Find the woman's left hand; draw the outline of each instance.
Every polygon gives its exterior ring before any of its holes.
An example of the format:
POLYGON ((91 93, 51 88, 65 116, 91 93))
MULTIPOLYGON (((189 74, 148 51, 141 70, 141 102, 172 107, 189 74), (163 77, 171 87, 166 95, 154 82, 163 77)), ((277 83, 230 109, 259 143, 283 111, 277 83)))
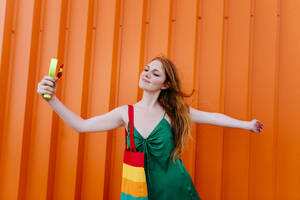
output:
POLYGON ((256 133, 260 133, 262 130, 264 126, 264 124, 259 121, 255 119, 254 119, 250 121, 250 128, 249 130, 256 133))

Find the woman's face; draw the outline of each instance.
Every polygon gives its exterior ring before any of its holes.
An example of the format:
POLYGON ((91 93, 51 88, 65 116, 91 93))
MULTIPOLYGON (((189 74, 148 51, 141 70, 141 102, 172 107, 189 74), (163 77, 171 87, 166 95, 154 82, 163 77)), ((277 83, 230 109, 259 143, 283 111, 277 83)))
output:
POLYGON ((153 92, 159 90, 168 88, 167 87, 165 83, 164 85, 164 82, 166 78, 165 72, 162 66, 162 63, 158 60, 154 60, 145 66, 143 72, 140 74, 139 87, 145 90, 153 92))

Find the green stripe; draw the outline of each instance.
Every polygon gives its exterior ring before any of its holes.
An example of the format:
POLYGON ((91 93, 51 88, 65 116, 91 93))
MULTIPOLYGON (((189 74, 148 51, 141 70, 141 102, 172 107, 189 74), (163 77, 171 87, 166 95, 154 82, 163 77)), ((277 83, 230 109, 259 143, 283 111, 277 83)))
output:
POLYGON ((148 200, 148 197, 134 197, 128 194, 126 194, 122 192, 121 193, 121 200, 148 200))

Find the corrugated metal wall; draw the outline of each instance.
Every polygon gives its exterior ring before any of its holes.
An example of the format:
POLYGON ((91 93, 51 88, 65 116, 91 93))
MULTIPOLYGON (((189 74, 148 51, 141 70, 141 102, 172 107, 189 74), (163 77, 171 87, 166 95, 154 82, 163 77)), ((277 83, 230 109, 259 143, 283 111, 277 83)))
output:
POLYGON ((145 63, 158 54, 163 53, 172 59, 178 67, 184 91, 188 93, 196 89, 195 95, 187 100, 191 106, 204 111, 223 113, 241 120, 258 119, 264 123, 264 131, 259 135, 246 130, 194 124, 192 134, 196 141, 190 141, 182 157, 202 200, 300 200, 300 94, 299 90, 300 82, 300 25, 300 0, 244 0, 97 0, 0 0, 0 51, 1 55, 0 120, 0 200, 22 199, 26 200, 57 199, 105 199, 116 200, 120 198, 121 171, 124 146, 124 127, 107 132, 79 134, 66 125, 37 93, 37 84, 47 74, 51 57, 57 57, 65 64, 63 77, 58 82, 57 97, 73 112, 85 119, 105 113, 117 106, 134 103, 141 98, 142 91, 138 86, 139 75, 145 63))

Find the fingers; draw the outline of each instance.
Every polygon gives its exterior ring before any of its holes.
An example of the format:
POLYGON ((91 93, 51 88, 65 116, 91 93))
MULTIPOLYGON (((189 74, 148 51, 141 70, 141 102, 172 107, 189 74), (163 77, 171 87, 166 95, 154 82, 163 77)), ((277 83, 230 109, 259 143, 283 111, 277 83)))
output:
POLYGON ((255 126, 255 130, 256 128, 257 132, 261 132, 264 126, 263 123, 262 123, 258 121, 256 121, 255 126))
POLYGON ((257 125, 259 128, 263 128, 264 124, 263 126, 263 123, 262 123, 258 121, 257 120, 257 125))
POLYGON ((47 86, 41 87, 45 90, 53 93, 55 92, 55 89, 51 87, 47 86))
POLYGON ((53 93, 47 90, 41 89, 40 88, 39 93, 44 94, 48 94, 53 95, 53 93))
POLYGON ((42 85, 47 85, 53 87, 55 86, 55 82, 44 79, 39 83, 42 85))
POLYGON ((52 99, 53 94, 54 96, 56 92, 56 85, 57 87, 56 80, 57 82, 57 77, 53 78, 49 76, 45 76, 38 84, 37 92, 45 99, 44 95, 42 94, 50 94, 52 99))
POLYGON ((261 132, 264 126, 264 124, 259 121, 255 119, 254 119, 252 120, 251 121, 251 129, 249 129, 253 132, 257 133, 261 132))
POLYGON ((52 81, 54 81, 58 79, 55 77, 53 78, 49 76, 45 76, 44 79, 52 81))
POLYGON ((56 86, 55 83, 54 83, 50 81, 42 80, 42 81, 38 83, 38 88, 43 88, 48 87, 52 88, 56 86))
POLYGON ((38 93, 43 94, 43 92, 50 93, 51 93, 51 94, 56 92, 56 89, 54 88, 49 87, 51 86, 39 86, 38 89, 38 93))
POLYGON ((56 76, 55 78, 53 78, 49 76, 45 76, 41 82, 42 84, 46 84, 45 83, 51 86, 54 86, 57 80, 56 76))

